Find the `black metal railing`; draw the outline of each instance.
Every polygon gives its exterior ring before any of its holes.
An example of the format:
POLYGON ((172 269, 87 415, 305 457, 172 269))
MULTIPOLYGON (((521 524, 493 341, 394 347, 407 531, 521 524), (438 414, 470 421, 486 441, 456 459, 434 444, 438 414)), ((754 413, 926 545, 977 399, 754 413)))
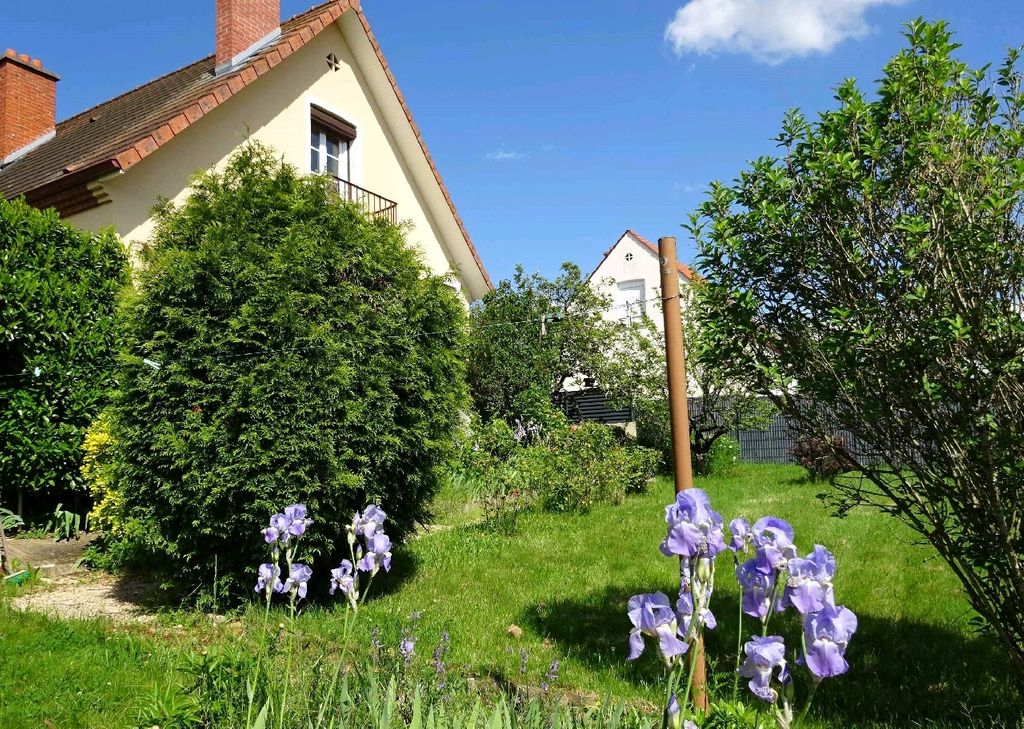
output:
POLYGON ((338 192, 342 199, 356 204, 372 219, 383 219, 392 224, 397 224, 397 203, 378 194, 360 187, 346 180, 335 177, 335 181, 338 187, 338 192))

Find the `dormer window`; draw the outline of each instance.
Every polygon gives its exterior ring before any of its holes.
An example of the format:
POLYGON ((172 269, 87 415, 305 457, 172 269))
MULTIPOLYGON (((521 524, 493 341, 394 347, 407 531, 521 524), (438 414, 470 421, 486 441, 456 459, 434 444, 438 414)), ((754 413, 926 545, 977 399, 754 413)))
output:
POLYGON ((324 173, 341 180, 351 181, 352 174, 350 157, 352 144, 356 138, 356 127, 339 117, 315 106, 311 108, 310 169, 316 173, 324 173))

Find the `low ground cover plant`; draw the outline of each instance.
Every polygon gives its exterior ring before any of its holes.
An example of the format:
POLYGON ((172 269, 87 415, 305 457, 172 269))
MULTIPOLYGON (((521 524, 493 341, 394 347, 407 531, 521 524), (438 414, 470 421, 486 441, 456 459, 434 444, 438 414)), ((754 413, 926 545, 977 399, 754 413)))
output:
MULTIPOLYGON (((533 696, 528 690, 501 691, 488 704, 464 690, 460 696, 451 689, 460 676, 450 674, 446 660, 451 637, 443 632, 425 672, 413 668, 419 641, 414 628, 420 615, 412 614, 397 646, 387 648, 374 631, 370 650, 353 660, 353 633, 375 577, 392 569, 391 541, 383 529, 388 516, 375 504, 355 513, 346 528, 349 557, 329 572, 329 593, 345 601, 344 616, 336 652, 313 669, 318 675, 311 695, 296 695, 293 671, 297 669, 295 620, 315 581, 327 579, 302 561, 302 544, 318 523, 303 504, 292 504, 270 518, 269 525, 261 531, 271 560, 258 566, 254 591, 265 606, 255 658, 240 659, 209 650, 189 659, 184 672, 193 679, 190 683, 159 686, 144 699, 138 718, 139 727, 242 727, 249 729, 300 727, 311 729, 364 726, 419 729, 468 729, 517 726, 526 729, 549 729, 554 726, 584 729, 654 729, 657 721, 620 702, 587 708, 564 707, 552 700, 551 687, 558 677, 558 661, 552 661, 533 696), (279 597, 286 601, 286 620, 274 626, 269 617, 279 597)), ((520 673, 526 673, 526 654, 520 673)))

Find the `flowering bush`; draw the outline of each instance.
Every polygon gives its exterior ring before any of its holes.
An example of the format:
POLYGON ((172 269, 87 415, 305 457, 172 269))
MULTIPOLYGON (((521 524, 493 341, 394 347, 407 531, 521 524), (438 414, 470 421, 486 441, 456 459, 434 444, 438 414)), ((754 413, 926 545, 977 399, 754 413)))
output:
POLYGON ((666 507, 667 532, 660 549, 664 555, 680 559, 680 589, 674 608, 663 592, 632 596, 626 609, 633 627, 629 637, 629 660, 634 660, 645 650, 645 638, 652 639, 659 656, 669 670, 665 725, 679 728, 686 713, 696 662, 691 661, 681 703, 677 696, 685 655, 699 642, 705 629, 715 629, 717 622, 709 606, 715 583, 715 557, 727 550, 733 551, 736 577, 741 587, 737 674, 748 679, 748 687, 758 701, 758 719, 765 711, 781 729, 798 726, 808 710, 821 680, 841 675, 849 669, 844 653, 857 628, 857 618, 847 607, 836 605, 832 582, 837 561, 825 547, 818 545, 806 556, 800 558, 791 524, 775 517, 764 517, 751 524, 741 517, 730 521, 727 544, 723 517, 712 509, 707 494, 699 488, 680 492, 674 502, 666 507), (812 685, 800 717, 793 722, 794 687, 783 636, 768 634, 772 616, 788 609, 802 615, 803 629, 795 664, 806 668, 812 685), (755 618, 760 623, 760 634, 743 643, 743 614, 755 618))

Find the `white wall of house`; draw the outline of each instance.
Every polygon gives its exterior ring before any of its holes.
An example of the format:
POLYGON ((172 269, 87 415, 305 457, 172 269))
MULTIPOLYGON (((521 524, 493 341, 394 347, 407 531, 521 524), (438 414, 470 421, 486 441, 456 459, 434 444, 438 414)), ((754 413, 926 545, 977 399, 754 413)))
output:
POLYGON ((111 202, 71 217, 73 224, 92 230, 113 226, 130 247, 149 239, 155 226, 150 212, 158 196, 180 203, 189 193, 189 179, 195 171, 223 166, 235 149, 250 137, 278 149, 286 161, 302 170, 310 170, 310 107, 313 103, 353 123, 358 131, 353 145, 351 182, 398 203, 398 217, 412 226, 408 236, 434 274, 456 273, 463 296, 470 301, 486 293, 486 283, 452 214, 438 204, 444 198, 417 148, 409 145, 416 138, 404 116, 396 119, 394 92, 382 86, 383 70, 365 37, 354 13, 349 13, 259 79, 216 108, 126 172, 101 182, 111 202), (339 59, 339 69, 332 70, 325 59, 331 52, 339 59), (419 160, 408 153, 415 148, 419 160))
MULTIPOLYGON (((663 319, 661 303, 660 265, 658 255, 631 231, 626 231, 607 253, 590 278, 591 285, 598 292, 610 298, 612 307, 605 315, 606 319, 629 322, 631 318, 641 317, 645 314, 653 320, 659 331, 663 331, 663 319)), ((693 283, 688 278, 680 273, 680 286, 682 291, 693 283)), ((682 295, 681 302, 685 310, 688 298, 682 295)))

